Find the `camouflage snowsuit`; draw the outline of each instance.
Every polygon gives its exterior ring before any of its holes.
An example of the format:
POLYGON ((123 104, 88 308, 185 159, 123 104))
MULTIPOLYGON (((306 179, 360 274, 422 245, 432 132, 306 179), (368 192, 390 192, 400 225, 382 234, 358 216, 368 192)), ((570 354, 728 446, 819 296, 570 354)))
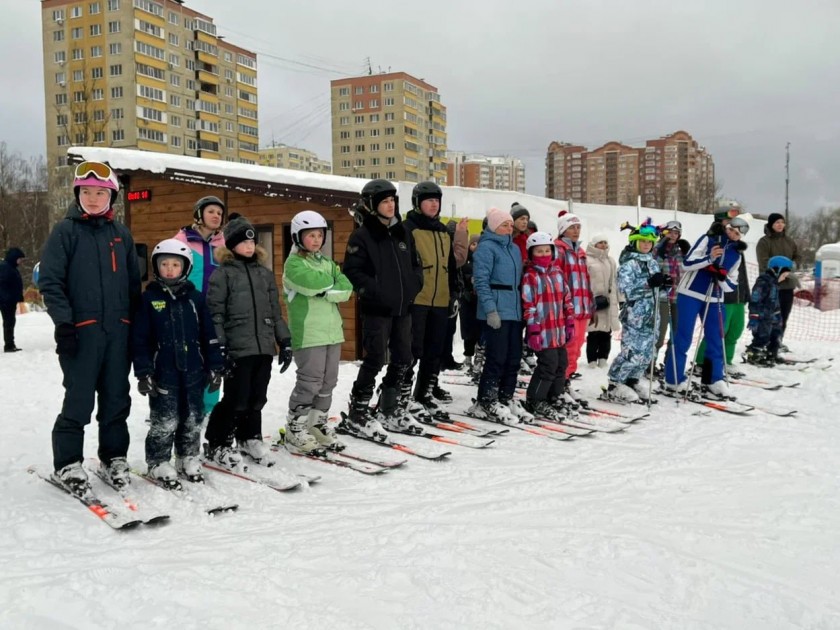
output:
POLYGON ((625 250, 618 272, 618 289, 626 298, 620 318, 622 327, 621 351, 610 366, 608 377, 611 382, 624 383, 629 379, 637 379, 643 376, 655 354, 655 344, 658 332, 658 304, 655 299, 654 292, 647 283, 650 276, 660 271, 660 266, 650 253, 644 254, 636 251, 630 252, 625 250))

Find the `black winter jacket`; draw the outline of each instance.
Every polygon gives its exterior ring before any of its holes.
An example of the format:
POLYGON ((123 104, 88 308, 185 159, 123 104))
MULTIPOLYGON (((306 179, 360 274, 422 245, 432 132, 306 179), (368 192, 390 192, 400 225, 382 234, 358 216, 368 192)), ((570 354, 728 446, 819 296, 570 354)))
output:
POLYGON ((219 371, 223 366, 223 361, 211 316, 203 296, 189 280, 171 289, 154 280, 148 284, 144 292, 132 331, 134 373, 139 378, 153 373, 157 382, 162 385, 172 381, 177 384, 179 373, 207 373, 211 370, 219 371))
POLYGON ((228 248, 218 248, 215 254, 220 266, 211 274, 207 296, 207 302, 219 341, 226 349, 230 357, 234 359, 248 356, 265 355, 276 355, 276 346, 291 345, 291 335, 280 308, 278 291, 274 274, 261 264, 267 259, 266 251, 257 245, 255 257, 246 262, 238 258, 228 248))
POLYGON ((22 250, 13 246, 8 251, 3 261, 0 261, 0 305, 5 306, 13 306, 23 301, 23 284, 21 275, 18 266, 18 260, 25 257, 22 250))
POLYGON ((416 253, 412 236, 396 215, 396 222, 386 227, 377 217, 367 214, 362 224, 349 236, 343 268, 358 295, 360 308, 363 314, 394 317, 406 315, 423 285, 422 268, 416 253))
POLYGON ((141 279, 132 235, 126 226, 107 215, 91 216, 83 213, 75 202, 70 206, 64 219, 55 225, 45 245, 40 262, 39 288, 54 324, 72 323, 78 326, 97 323, 107 332, 129 323, 140 302, 141 279))

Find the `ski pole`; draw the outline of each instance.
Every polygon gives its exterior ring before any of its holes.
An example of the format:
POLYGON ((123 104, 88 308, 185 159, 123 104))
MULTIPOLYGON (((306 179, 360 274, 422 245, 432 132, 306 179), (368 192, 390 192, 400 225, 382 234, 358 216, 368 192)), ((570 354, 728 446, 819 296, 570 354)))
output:
POLYGON ((658 323, 657 319, 659 304, 659 287, 655 287, 654 292, 653 321, 653 334, 654 356, 650 362, 647 402, 648 411, 650 411, 652 390, 652 383, 654 376, 654 366, 656 361, 655 350, 656 339, 658 335, 658 323))
MULTIPOLYGON (((715 280, 711 281, 704 297, 705 306, 702 318, 701 319, 701 337, 705 336, 705 323, 707 319, 710 303, 711 295, 715 285, 715 280)), ((698 355, 700 345, 698 342, 690 368, 688 372, 688 380, 684 398, 684 400, 687 400, 691 386, 698 355)))

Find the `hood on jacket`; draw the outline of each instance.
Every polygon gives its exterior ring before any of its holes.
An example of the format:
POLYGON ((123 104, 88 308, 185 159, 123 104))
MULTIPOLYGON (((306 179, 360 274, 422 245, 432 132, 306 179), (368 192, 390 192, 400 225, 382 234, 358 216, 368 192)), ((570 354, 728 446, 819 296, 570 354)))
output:
MULTIPOLYGON (((219 265, 233 262, 237 260, 236 256, 233 251, 225 247, 220 247, 215 250, 214 256, 219 265)), ((261 246, 256 244, 254 256, 259 263, 264 265, 268 260, 268 252, 261 246)))
POLYGON ((25 257, 24 252, 20 248, 14 247, 10 247, 5 256, 4 260, 13 267, 17 265, 18 260, 25 257))
POLYGON ((398 210, 396 210, 394 217, 397 221, 388 226, 384 225, 377 216, 365 212, 362 224, 369 230, 372 238, 376 241, 383 241, 391 231, 399 240, 403 240, 405 236, 405 228, 398 210))
POLYGON ((436 217, 430 218, 418 211, 412 210, 407 213, 406 221, 410 222, 415 225, 417 229, 443 232, 448 231, 446 226, 436 217))

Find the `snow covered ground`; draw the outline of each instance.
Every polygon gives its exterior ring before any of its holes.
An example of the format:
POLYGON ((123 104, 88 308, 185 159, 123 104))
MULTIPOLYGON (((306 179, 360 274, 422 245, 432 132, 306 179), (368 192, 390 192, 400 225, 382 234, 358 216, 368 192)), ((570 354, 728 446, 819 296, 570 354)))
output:
MULTIPOLYGON (((840 629, 840 487, 837 372, 833 370, 773 373, 774 378, 801 382, 801 387, 773 392, 737 386, 740 399, 765 406, 800 409, 798 417, 693 415, 701 408, 663 399, 650 417, 621 433, 559 442, 515 432, 484 452, 456 447, 449 462, 433 463, 411 458, 405 467, 376 478, 296 458, 288 467, 324 477, 320 483, 300 492, 282 494, 233 479, 212 477, 241 506, 239 512, 211 518, 161 492, 153 496, 173 515, 170 524, 118 533, 98 522, 77 503, 24 471, 30 463, 50 468, 50 430, 63 396, 48 316, 39 312, 19 317, 18 342, 25 352, 0 356, 2 421, 0 425, 0 628, 366 628, 739 629, 840 629)), ((272 377, 264 429, 274 434, 281 424, 294 374, 272 377)), ((147 401, 135 393, 130 422, 132 463, 142 467, 147 401)), ((836 356, 837 345, 792 341, 794 353, 805 356, 836 356)), ((580 388, 593 395, 605 380, 605 372, 584 367, 580 388)), ((340 411, 357 368, 344 365, 333 411, 340 411)), ((452 386, 456 408, 465 408, 472 388, 452 386)), ((399 454, 371 444, 355 447, 388 458, 399 454)), ((95 456, 95 429, 87 431, 86 454, 95 456)), ((439 448, 432 441, 400 437, 428 448, 439 448)))

